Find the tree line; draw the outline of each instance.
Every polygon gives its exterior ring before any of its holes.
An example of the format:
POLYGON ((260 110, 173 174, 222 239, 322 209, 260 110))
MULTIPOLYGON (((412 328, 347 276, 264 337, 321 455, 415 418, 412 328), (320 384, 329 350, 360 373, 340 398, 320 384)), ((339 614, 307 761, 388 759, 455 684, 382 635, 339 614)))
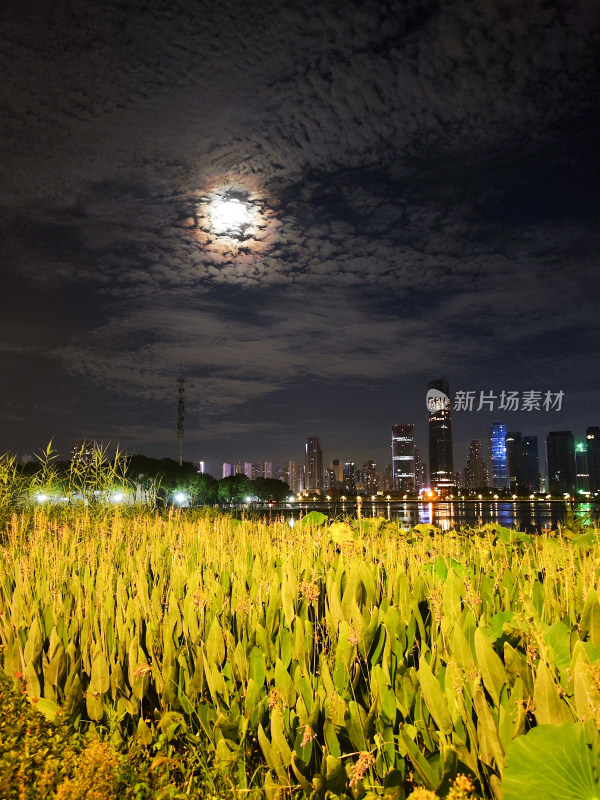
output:
POLYGON ((145 488, 155 486, 158 496, 168 503, 177 491, 185 494, 191 505, 202 505, 218 503, 236 503, 243 502, 250 498, 254 501, 267 502, 283 502, 290 496, 290 489, 287 483, 273 478, 259 478, 252 480, 241 474, 233 475, 219 480, 206 473, 199 473, 196 466, 191 462, 185 462, 180 466, 175 460, 167 458, 155 459, 140 455, 134 455, 127 458, 127 477, 145 488))

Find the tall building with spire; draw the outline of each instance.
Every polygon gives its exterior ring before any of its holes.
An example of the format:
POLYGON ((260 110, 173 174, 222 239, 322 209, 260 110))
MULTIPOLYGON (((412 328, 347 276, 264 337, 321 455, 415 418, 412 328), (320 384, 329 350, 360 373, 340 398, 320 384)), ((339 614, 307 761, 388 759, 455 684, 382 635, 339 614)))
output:
POLYGON ((437 380, 429 383, 429 390, 427 396, 427 403, 429 414, 428 428, 429 432, 429 474, 431 486, 438 492, 443 493, 454 490, 455 485, 451 417, 451 405, 448 382, 443 380, 437 380))

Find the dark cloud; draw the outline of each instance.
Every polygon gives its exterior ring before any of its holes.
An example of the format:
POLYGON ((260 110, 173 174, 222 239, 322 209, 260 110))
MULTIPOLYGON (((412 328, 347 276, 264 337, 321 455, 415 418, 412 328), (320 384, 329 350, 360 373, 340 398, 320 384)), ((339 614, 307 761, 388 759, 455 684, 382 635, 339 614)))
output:
MULTIPOLYGON (((457 380, 541 374, 541 365, 576 393, 576 354, 582 350, 597 359, 597 345, 598 159, 597 95, 600 10, 595 2, 393 2, 257 3, 107 3, 5 4, 2 11, 1 159, 0 206, 2 213, 5 328, 0 358, 32 396, 55 377, 52 398, 35 412, 46 419, 34 432, 54 424, 65 439, 88 432, 160 449, 172 436, 174 377, 182 364, 195 421, 186 435, 214 445, 214 457, 269 437, 279 452, 291 449, 311 418, 350 441, 367 386, 377 395, 367 429, 383 453, 390 424, 418 413, 409 401, 435 373, 457 380), (256 214, 239 238, 214 235, 210 205, 221 196, 241 197, 256 214), (346 402, 332 417, 309 414, 302 401, 306 391, 325 407, 344 385, 346 402), (59 398, 67 391, 88 398, 61 420, 59 398), (557 356, 551 364, 540 357, 546 343, 557 356)), ((24 425, 4 428, 7 447, 32 447, 24 425)), ((589 402, 580 398, 578 424, 584 425, 589 402)))

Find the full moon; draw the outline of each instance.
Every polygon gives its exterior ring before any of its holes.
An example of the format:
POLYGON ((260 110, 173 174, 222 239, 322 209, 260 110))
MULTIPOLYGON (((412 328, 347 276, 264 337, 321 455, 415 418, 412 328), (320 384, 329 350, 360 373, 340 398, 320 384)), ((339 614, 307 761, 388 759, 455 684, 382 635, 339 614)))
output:
POLYGON ((203 258, 221 265, 235 262, 239 268, 245 264, 263 263, 259 260, 274 246, 281 225, 271 204, 261 187, 254 187, 243 184, 239 181, 221 179, 206 187, 204 192, 197 194, 195 198, 196 209, 194 217, 189 217, 193 228, 193 237, 203 251, 203 258))
POLYGON ((247 205, 236 198, 227 197, 216 199, 211 205, 210 210, 211 228, 214 233, 218 235, 225 235, 237 237, 243 235, 244 231, 251 223, 253 219, 253 215, 247 205))

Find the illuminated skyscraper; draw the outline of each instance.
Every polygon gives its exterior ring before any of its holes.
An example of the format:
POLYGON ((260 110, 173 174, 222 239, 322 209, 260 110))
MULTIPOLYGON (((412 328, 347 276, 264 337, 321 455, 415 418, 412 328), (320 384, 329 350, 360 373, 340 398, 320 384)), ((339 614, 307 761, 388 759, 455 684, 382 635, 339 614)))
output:
POLYGON ((415 461, 414 424, 392 425, 392 453, 393 487, 394 491, 401 492, 414 492, 416 482, 415 461))
POLYGON ((305 446, 305 476, 306 484, 305 488, 310 492, 316 492, 320 493, 322 489, 322 452, 319 443, 318 437, 309 437, 305 446))
POLYGON ((453 453, 451 419, 451 405, 448 382, 441 380, 429 382, 428 402, 429 418, 429 474, 431 486, 441 492, 453 490, 455 483, 453 460, 453 453))
POLYGON ((506 425, 496 421, 489 430, 489 443, 491 464, 492 482, 493 488, 508 488, 509 483, 508 478, 506 445, 506 425))

